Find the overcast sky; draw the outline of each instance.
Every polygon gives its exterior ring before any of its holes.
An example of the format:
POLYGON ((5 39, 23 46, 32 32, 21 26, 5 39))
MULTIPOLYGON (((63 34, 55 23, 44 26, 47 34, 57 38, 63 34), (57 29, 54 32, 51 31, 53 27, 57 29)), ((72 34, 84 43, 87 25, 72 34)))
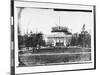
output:
MULTIPOLYGON (((87 31, 88 30, 91 34, 91 28, 93 24, 92 19, 92 13, 90 12, 73 12, 69 11, 71 12, 67 11, 54 11, 51 9, 42 9, 28 8, 24 8, 21 13, 19 22, 21 33, 22 34, 26 33, 27 31, 29 32, 31 31, 35 33, 36 32, 41 32, 45 34, 51 34, 51 28, 60 24, 60 25, 61 26, 65 26, 69 28, 72 33, 80 32, 83 25, 84 23, 87 31), (60 18, 60 23, 59 22, 59 16, 60 18)), ((17 12, 18 10, 17 14, 19 13, 19 9, 21 8, 16 8, 18 9, 17 12)))

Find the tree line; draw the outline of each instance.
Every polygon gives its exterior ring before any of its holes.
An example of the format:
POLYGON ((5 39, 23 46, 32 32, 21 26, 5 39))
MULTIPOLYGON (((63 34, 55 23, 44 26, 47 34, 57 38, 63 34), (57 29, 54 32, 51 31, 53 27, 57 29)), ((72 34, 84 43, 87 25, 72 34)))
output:
POLYGON ((89 33, 83 34, 74 33, 76 34, 72 35, 72 37, 70 45, 73 46, 77 46, 86 47, 90 48, 91 46, 91 35, 89 33))
POLYGON ((89 32, 85 30, 85 25, 83 25, 82 30, 80 33, 74 33, 72 36, 71 42, 70 45, 73 46, 78 46, 91 48, 91 36, 89 32))
POLYGON ((40 48, 41 46, 45 46, 45 40, 43 40, 43 34, 41 32, 37 33, 32 33, 31 31, 31 34, 25 34, 24 36, 20 35, 18 37, 18 45, 19 49, 24 46, 25 47, 30 48, 28 47, 37 48, 35 47, 40 48))
MULTIPOLYGON (((45 40, 43 38, 43 33, 39 32, 40 33, 34 33, 30 32, 30 34, 20 35, 18 35, 18 45, 19 49, 23 47, 30 48, 28 47, 35 48, 41 48, 41 46, 47 46, 45 40)), ((91 46, 91 37, 90 33, 87 33, 89 32, 85 30, 85 25, 83 25, 82 30, 80 33, 76 33, 72 34, 71 40, 69 46, 75 46, 86 47, 90 48, 91 46)))

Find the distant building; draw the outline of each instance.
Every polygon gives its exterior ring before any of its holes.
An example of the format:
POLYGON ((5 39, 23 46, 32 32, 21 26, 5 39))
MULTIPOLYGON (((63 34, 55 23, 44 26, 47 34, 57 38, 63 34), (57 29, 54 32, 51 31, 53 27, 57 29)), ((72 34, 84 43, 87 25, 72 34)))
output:
POLYGON ((46 42, 47 45, 52 46, 65 46, 69 45, 71 40, 72 34, 73 33, 69 32, 67 27, 57 26, 56 27, 52 27, 52 32, 51 30, 52 34, 50 35, 45 35, 44 38, 46 42))

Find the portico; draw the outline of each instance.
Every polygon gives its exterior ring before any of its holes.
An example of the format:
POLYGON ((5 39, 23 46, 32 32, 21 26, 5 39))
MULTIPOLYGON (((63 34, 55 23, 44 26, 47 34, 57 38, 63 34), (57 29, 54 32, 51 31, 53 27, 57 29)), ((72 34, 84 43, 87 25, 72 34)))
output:
POLYGON ((64 27, 58 26, 60 27, 56 26, 58 27, 54 27, 53 26, 51 35, 49 35, 46 37, 47 41, 46 39, 47 43, 48 44, 49 44, 53 46, 65 46, 69 45, 71 40, 71 36, 72 36, 70 32, 69 33, 66 27, 64 27))

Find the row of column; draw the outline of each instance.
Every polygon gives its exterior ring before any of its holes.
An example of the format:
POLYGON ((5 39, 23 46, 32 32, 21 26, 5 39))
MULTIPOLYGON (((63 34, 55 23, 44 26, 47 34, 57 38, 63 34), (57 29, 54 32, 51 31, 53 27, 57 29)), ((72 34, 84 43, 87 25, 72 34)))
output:
POLYGON ((53 39, 54 43, 53 41, 53 46, 56 46, 56 43, 63 43, 65 47, 67 43, 66 40, 68 39, 63 38, 65 39, 61 39, 55 38, 53 39))

